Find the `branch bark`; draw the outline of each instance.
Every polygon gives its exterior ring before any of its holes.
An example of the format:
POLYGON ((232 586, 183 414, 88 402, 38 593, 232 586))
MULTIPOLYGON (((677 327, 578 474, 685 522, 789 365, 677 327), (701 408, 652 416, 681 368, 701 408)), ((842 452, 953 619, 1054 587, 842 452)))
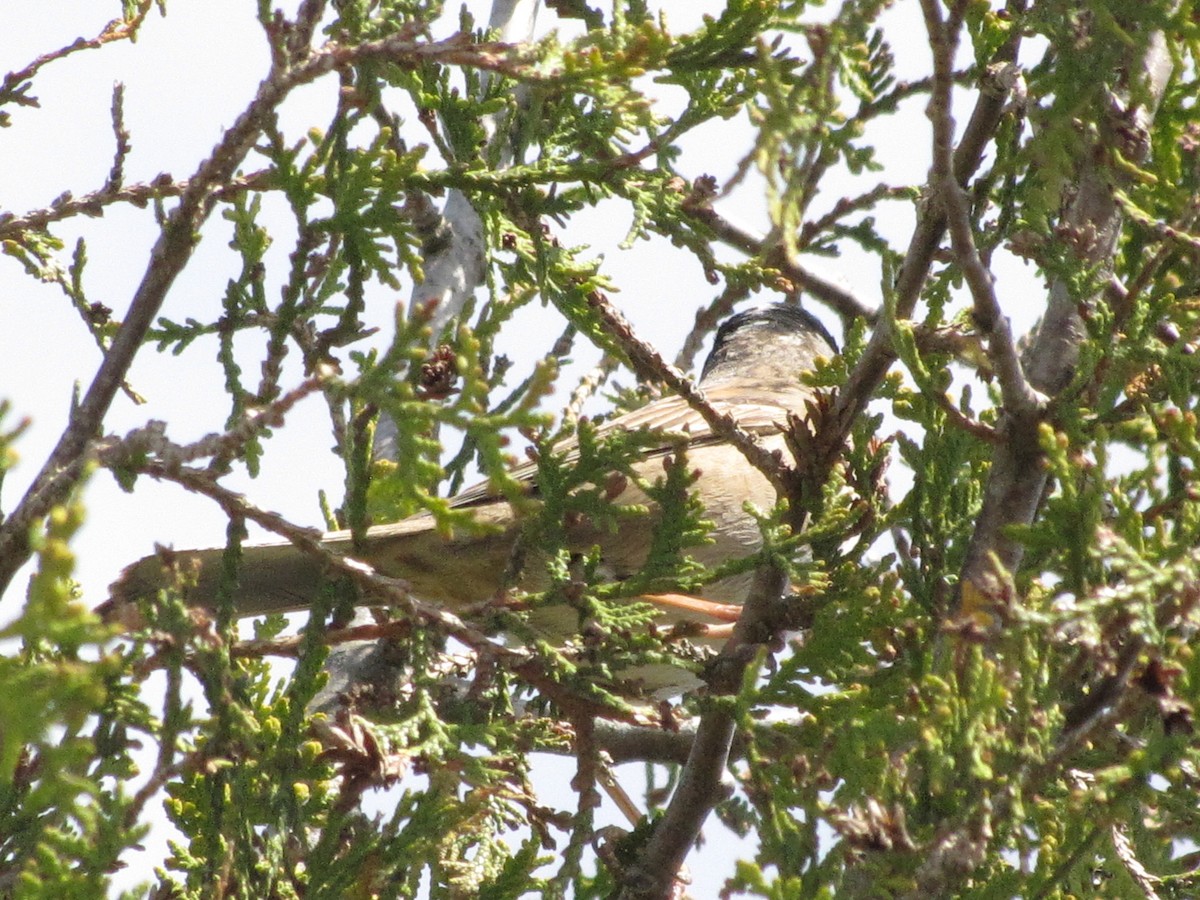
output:
MULTIPOLYGON (((620 900, 646 900, 670 897, 677 873, 711 809, 720 798, 720 778, 726 764, 734 730, 733 714, 727 706, 716 706, 705 712, 675 795, 635 865, 627 871, 620 900)), ((993 136, 1015 77, 1014 63, 1020 34, 1016 29, 1012 38, 998 53, 994 65, 989 70, 969 124, 951 163, 955 184, 964 185, 980 163, 984 149, 993 136)), ((858 414, 863 410, 895 358, 887 317, 880 319, 866 351, 820 426, 816 441, 822 446, 842 446, 858 414)), ((722 650, 718 663, 730 680, 723 680, 713 690, 733 693, 745 673, 753 643, 751 635, 760 637, 769 620, 769 608, 786 587, 784 574, 772 566, 761 569, 733 635, 722 650)), ((895 316, 910 317, 947 226, 947 214, 935 204, 927 204, 914 234, 896 288, 895 316)), ((1012 0, 1009 11, 1015 16, 1024 10, 1024 0, 1012 0)))
POLYGON ((934 61, 934 83, 928 113, 933 126, 933 159, 931 183, 935 200, 941 203, 947 222, 954 254, 963 272, 973 300, 973 311, 976 324, 987 337, 989 355, 999 380, 1005 408, 1022 417, 1037 416, 1044 404, 1044 398, 1031 387, 1023 371, 1008 319, 1003 313, 993 288, 992 277, 976 248, 965 192, 954 178, 953 149, 954 120, 952 114, 953 63, 958 44, 958 34, 942 19, 940 6, 932 0, 921 0, 934 61))

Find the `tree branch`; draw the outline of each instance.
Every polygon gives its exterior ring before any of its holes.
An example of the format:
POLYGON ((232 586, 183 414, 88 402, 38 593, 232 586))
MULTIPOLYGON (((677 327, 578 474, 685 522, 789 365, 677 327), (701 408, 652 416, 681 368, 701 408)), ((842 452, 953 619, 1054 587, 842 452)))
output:
MULTIPOLYGON (((486 270, 483 224, 470 200, 460 190, 452 189, 448 194, 442 213, 446 238, 424 261, 425 280, 414 286, 410 304, 433 304, 431 322, 436 337, 450 320, 459 314, 469 298, 483 282, 486 270)), ((499 33, 504 42, 529 42, 533 40, 538 0, 494 0, 488 26, 490 31, 499 33)), ((498 113, 485 118, 484 125, 489 134, 489 144, 499 140, 497 169, 505 168, 512 162, 512 145, 502 115, 498 113)), ((528 88, 522 84, 517 93, 517 102, 521 101, 528 88)))
POLYGON ((120 40, 133 40, 147 15, 154 6, 154 0, 140 0, 128 20, 111 20, 95 38, 78 38, 70 44, 57 50, 39 56, 23 68, 8 73, 0 85, 0 105, 11 101, 20 105, 37 105, 37 100, 24 95, 22 85, 32 79, 44 66, 82 50, 98 49, 109 43, 120 40))
POLYGON ((764 241, 724 218, 707 202, 689 204, 687 212, 707 226, 719 240, 752 256, 762 259, 765 265, 778 269, 780 273, 817 299, 830 307, 848 324, 858 318, 875 320, 876 312, 848 291, 806 268, 788 254, 781 245, 771 249, 764 241))
MULTIPOLYGON (((160 176, 152 181, 127 185, 110 182, 101 188, 78 197, 68 192, 55 199, 49 206, 27 212, 19 216, 9 213, 0 213, 0 239, 20 240, 21 236, 30 231, 42 230, 54 222, 65 220, 79 215, 100 216, 106 207, 119 203, 127 203, 137 207, 143 207, 156 200, 182 196, 188 189, 191 180, 175 181, 166 176, 160 176)), ((250 174, 233 177, 225 185, 213 187, 216 199, 224 201, 247 191, 264 191, 273 189, 269 171, 261 170, 250 174)))
MULTIPOLYGON (((627 874, 621 895, 622 900, 644 900, 669 897, 674 879, 711 808, 720 797, 719 784, 726 763, 734 729, 732 712, 720 705, 705 713, 698 730, 696 741, 671 804, 636 863, 627 874)), ((875 331, 866 352, 820 428, 819 441, 841 446, 854 420, 895 358, 887 325, 882 321, 875 331)), ((734 634, 721 651, 718 666, 729 677, 712 686, 715 693, 734 691, 744 674, 752 644, 749 635, 761 636, 770 618, 769 609, 786 585, 783 573, 771 566, 760 570, 734 634)), ((962 185, 981 161, 983 149, 994 133, 1012 80, 1011 65, 1019 39, 1016 34, 997 56, 1003 62, 989 70, 989 84, 982 91, 964 139, 954 157, 954 177, 962 185)), ((898 314, 909 317, 946 227, 946 213, 927 207, 912 240, 898 284, 898 314)), ((1013 5, 1023 9, 1023 0, 1013 0, 1013 5)))
POLYGON ((958 34, 950 31, 941 18, 940 6, 933 0, 921 0, 933 56, 935 74, 931 102, 927 111, 933 125, 933 161, 931 181, 935 196, 944 208, 955 256, 964 274, 972 296, 975 322, 986 336, 989 356, 999 379, 1005 408, 1014 415, 1024 418, 1037 417, 1046 402, 1030 385, 1023 372, 1010 325, 995 295, 992 276, 978 253, 963 189, 954 179, 953 170, 952 64, 958 45, 958 34))
MULTIPOLYGON (((980 164, 984 150, 993 137, 1008 97, 1018 77, 1015 61, 1021 34, 1020 29, 1013 29, 1011 37, 997 52, 982 78, 978 99, 953 158, 953 183, 963 187, 980 164)), ((886 316, 877 325, 865 350, 837 397, 831 417, 831 436, 844 441, 857 417, 864 409, 896 357, 886 316)), ((947 220, 944 208, 927 198, 920 208, 918 222, 911 239, 894 288, 895 318, 906 319, 912 315, 936 253, 946 232, 947 220)), ((1007 15, 1016 18, 1023 14, 1027 0, 1010 0, 1006 8, 1007 15)))
MULTIPOLYGON (((968 594, 959 601, 966 613, 978 610, 1004 590, 1005 575, 1018 569, 1025 548, 1005 532, 1010 525, 1031 523, 1049 478, 1041 462, 1037 431, 1041 418, 1034 408, 1005 393, 1005 411, 1000 426, 1004 440, 997 446, 987 484, 984 501, 968 551, 960 582, 968 594)), ((1079 270, 1095 270, 1096 292, 1082 302, 1093 304, 1110 281, 1113 257, 1124 218, 1113 187, 1118 174, 1099 153, 1081 154, 1077 180, 1059 231, 1086 238, 1072 242, 1078 250, 1079 270)), ((1067 387, 1073 375, 1086 331, 1080 311, 1081 299, 1074 296, 1066 278, 1057 276, 1051 284, 1047 309, 1023 364, 1031 388, 1052 397, 1067 387)), ((1140 164, 1149 152, 1149 130, 1157 105, 1163 96, 1173 64, 1161 31, 1148 38, 1142 58, 1130 60, 1126 70, 1145 82, 1147 104, 1130 110, 1127 99, 1113 98, 1112 116, 1119 117, 1122 131, 1136 130, 1137 138, 1129 141, 1122 154, 1140 164)), ((1132 93, 1130 85, 1125 85, 1126 98, 1132 93)))
POLYGON ((653 834, 633 865, 624 874, 620 900, 652 900, 670 897, 676 877, 712 808, 725 797, 722 783, 735 731, 735 718, 729 695, 737 692, 761 642, 762 633, 787 585, 787 576, 778 566, 768 565, 759 569, 733 634, 723 647, 711 670, 710 692, 718 696, 702 716, 687 761, 681 772, 679 782, 664 815, 655 825, 653 834))

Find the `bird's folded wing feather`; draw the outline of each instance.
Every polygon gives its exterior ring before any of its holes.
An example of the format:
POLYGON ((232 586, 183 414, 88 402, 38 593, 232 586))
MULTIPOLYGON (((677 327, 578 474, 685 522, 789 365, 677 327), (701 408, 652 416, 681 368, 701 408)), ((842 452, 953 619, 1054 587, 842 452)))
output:
MULTIPOLYGON (((717 412, 731 414, 743 430, 755 435, 775 433, 784 429, 789 412, 803 413, 802 404, 809 395, 797 386, 765 395, 760 389, 749 392, 743 387, 719 387, 706 391, 706 399, 717 412), (789 400, 794 402, 794 406, 787 405, 789 400)), ((684 398, 672 395, 614 418, 602 424, 598 430, 599 435, 618 430, 631 431, 642 429, 656 432, 686 434, 690 445, 699 445, 720 439, 684 398)), ((450 505, 457 508, 471 507, 503 499, 489 481, 482 481, 465 489, 451 499, 450 505)), ((512 468, 508 473, 511 478, 528 482, 536 490, 536 463, 526 462, 512 468)), ((555 448, 565 452, 565 461, 569 464, 579 458, 574 440, 566 440, 555 448)), ((676 446, 674 442, 665 441, 657 447, 646 448, 641 455, 650 458, 670 452, 676 446)))

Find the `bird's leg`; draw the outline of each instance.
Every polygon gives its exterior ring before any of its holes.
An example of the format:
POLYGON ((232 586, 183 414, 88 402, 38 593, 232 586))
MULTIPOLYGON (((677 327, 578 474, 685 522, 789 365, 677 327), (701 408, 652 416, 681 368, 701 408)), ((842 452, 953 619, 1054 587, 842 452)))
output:
POLYGON ((735 623, 740 616, 742 609, 740 605, 724 604, 706 600, 688 595, 670 593, 666 594, 644 594, 641 598, 648 602, 671 609, 698 614, 727 623, 735 623))

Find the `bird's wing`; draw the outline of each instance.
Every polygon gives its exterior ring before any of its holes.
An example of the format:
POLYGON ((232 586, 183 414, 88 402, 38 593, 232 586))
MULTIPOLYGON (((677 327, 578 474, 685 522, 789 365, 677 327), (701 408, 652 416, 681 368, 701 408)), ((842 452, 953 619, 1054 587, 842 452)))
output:
MULTIPOLYGON (((765 393, 761 388, 750 390, 739 385, 722 385, 706 390, 705 397, 717 412, 731 414, 743 430, 761 436, 778 432, 784 428, 789 413, 803 414, 803 402, 810 396, 796 385, 765 393)), ((704 445, 717 439, 709 425, 683 397, 673 394, 604 422, 598 429, 599 436, 618 430, 631 431, 642 429, 669 434, 687 434, 690 446, 704 445)), ((450 506, 457 508, 475 507, 502 500, 503 496, 489 480, 471 485, 450 499, 450 506)), ((507 471, 510 477, 528 483, 532 493, 536 493, 537 463, 524 462, 507 471)), ((577 441, 568 439, 556 444, 554 450, 564 454, 568 465, 578 459, 577 441)), ((665 439, 657 446, 647 447, 640 456, 650 458, 668 453, 676 446, 675 442, 665 439)))
MULTIPOLYGON (((484 481, 451 498, 452 507, 470 507, 483 532, 448 537, 437 532, 432 515, 423 512, 400 522, 373 526, 365 534, 365 558, 381 572, 407 578, 419 594, 463 605, 493 593, 507 564, 515 524, 506 498, 484 481)), ((309 605, 322 581, 323 561, 284 540, 242 547, 242 563, 234 598, 239 615, 297 609, 309 605)), ((709 402, 720 412, 731 413, 743 429, 763 436, 779 432, 789 412, 801 412, 806 394, 799 391, 751 391, 733 386, 716 386, 706 391, 709 402)), ((719 442, 708 425, 680 396, 670 396, 610 420, 600 427, 601 434, 618 429, 687 433, 689 445, 698 448, 719 442)), ((106 617, 120 618, 136 597, 149 595, 170 582, 159 553, 128 566, 110 589, 112 599, 101 608, 106 617)), ((178 563, 195 569, 196 584, 189 596, 203 605, 215 601, 222 574, 224 548, 173 551, 178 563)), ((353 556, 352 533, 343 531, 322 535, 322 545, 338 553, 353 556)), ((536 493, 537 464, 527 462, 511 470, 512 477, 527 481, 536 493)), ((642 459, 668 453, 676 444, 667 439, 641 453, 642 459)), ((557 445, 569 462, 579 456, 574 440, 557 445)))

